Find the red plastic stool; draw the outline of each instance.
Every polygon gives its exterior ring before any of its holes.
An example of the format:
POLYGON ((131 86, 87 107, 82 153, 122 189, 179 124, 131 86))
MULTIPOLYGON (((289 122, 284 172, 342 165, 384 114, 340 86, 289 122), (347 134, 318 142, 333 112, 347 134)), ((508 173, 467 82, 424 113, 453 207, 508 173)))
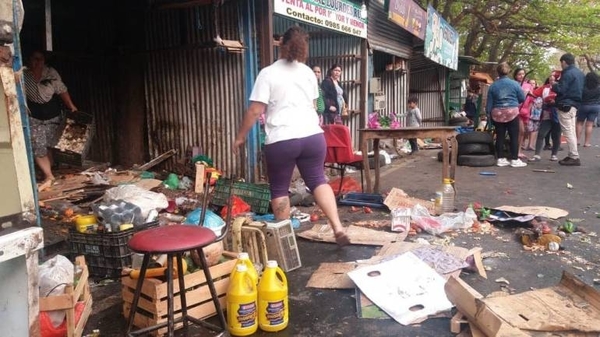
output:
MULTIPOLYGON (((209 179, 207 179, 204 196, 203 208, 200 225, 173 225, 145 230, 137 233, 129 240, 128 246, 133 252, 144 254, 143 260, 131 308, 129 314, 129 320, 127 332, 127 336, 135 336, 147 333, 168 326, 168 336, 174 336, 175 324, 182 322, 185 334, 187 335, 188 322, 195 323, 213 331, 226 333, 227 329, 226 322, 204 253, 202 249, 207 246, 224 238, 227 234, 231 217, 227 218, 225 226, 218 238, 211 229, 202 227, 208 202, 208 185, 209 179), (167 321, 131 332, 143 283, 150 260, 150 256, 156 254, 167 254, 167 262, 166 276, 167 282, 167 298, 168 312, 167 321), (184 272, 180 272, 183 268, 181 259, 184 253, 196 249, 202 265, 200 266, 203 270, 212 298, 221 327, 187 315, 186 294, 184 280, 184 272), (179 293, 181 304, 181 317, 174 319, 173 260, 174 256, 177 260, 177 271, 179 286, 179 293)), ((228 200, 231 200, 231 186, 228 200)))

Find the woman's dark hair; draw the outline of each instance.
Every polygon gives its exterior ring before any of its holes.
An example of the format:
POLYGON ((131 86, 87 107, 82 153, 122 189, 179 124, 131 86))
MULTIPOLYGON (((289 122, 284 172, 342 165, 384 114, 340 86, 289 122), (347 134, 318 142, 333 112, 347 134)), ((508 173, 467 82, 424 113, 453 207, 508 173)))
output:
POLYGON ((525 69, 523 68, 517 67, 513 72, 513 79, 516 79, 517 74, 521 71, 525 71, 525 69))
POLYGON ((407 103, 414 103, 418 104, 419 99, 418 98, 416 95, 410 95, 408 98, 407 103))
POLYGON ((281 51, 282 55, 287 61, 292 62, 294 61, 305 62, 308 56, 308 35, 302 28, 297 26, 293 26, 286 31, 283 36, 282 39, 281 51))
POLYGON ((331 66, 328 70, 326 75, 327 77, 331 77, 334 69, 338 68, 342 69, 342 66, 339 64, 335 64, 331 66))
POLYGON ((595 72, 591 71, 592 72, 587 73, 585 77, 585 87, 588 89, 593 89, 597 88, 600 84, 600 79, 599 75, 595 72))

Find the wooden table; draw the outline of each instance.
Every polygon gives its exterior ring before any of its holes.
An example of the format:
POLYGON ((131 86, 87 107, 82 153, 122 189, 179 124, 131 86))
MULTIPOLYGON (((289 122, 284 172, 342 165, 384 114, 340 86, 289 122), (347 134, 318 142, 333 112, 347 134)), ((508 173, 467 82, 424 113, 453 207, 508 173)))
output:
POLYGON ((442 178, 449 178, 454 179, 457 156, 457 151, 452 151, 452 157, 450 159, 449 142, 455 150, 458 148, 455 137, 456 133, 456 127, 452 126, 443 126, 441 127, 410 127, 398 129, 360 129, 361 143, 361 149, 363 156, 363 163, 366 181, 366 188, 368 193, 379 193, 380 170, 379 159, 379 147, 380 139, 384 139, 401 138, 405 139, 416 138, 438 138, 442 140, 443 158, 442 165, 442 178), (369 140, 373 140, 373 144, 375 169, 375 178, 374 187, 372 184, 368 156, 367 157, 369 140))

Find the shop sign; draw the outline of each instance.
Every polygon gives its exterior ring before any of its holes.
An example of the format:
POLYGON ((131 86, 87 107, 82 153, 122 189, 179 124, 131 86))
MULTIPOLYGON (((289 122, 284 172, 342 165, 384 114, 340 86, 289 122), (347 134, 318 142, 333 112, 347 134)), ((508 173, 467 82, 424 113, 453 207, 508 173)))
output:
POLYGON ((430 5, 427 12, 427 25, 425 37, 425 44, 424 48, 425 56, 433 61, 451 69, 457 70, 458 66, 459 35, 453 27, 448 24, 438 12, 430 5))
POLYGON ((427 12, 412 0, 388 0, 388 19, 424 41, 427 16, 427 12))
POLYGON ((278 14, 311 24, 330 29, 343 33, 356 36, 363 38, 367 38, 367 19, 362 19, 360 14, 361 10, 361 5, 344 0, 274 0, 274 12, 278 14))

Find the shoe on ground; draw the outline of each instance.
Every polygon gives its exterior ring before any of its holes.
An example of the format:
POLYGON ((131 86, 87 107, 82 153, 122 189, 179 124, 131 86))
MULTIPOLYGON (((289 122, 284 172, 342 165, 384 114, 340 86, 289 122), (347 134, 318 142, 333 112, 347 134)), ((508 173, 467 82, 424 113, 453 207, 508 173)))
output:
POLYGON ((558 164, 565 166, 581 166, 581 163, 579 158, 575 159, 570 157, 566 157, 558 162, 560 163, 558 164))
POLYGON ((539 155, 535 155, 531 158, 527 160, 530 162, 537 162, 541 161, 541 157, 539 155))
POLYGON ((510 166, 508 165, 510 165, 509 161, 505 158, 499 158, 498 160, 497 158, 497 163, 496 165, 500 167, 510 166))
POLYGON ((527 166, 527 163, 524 162, 519 159, 515 160, 511 160, 510 165, 510 166, 514 168, 525 167, 527 166))
POLYGON ((557 156, 556 155, 552 155, 550 159, 550 161, 557 161, 559 160, 557 156))

